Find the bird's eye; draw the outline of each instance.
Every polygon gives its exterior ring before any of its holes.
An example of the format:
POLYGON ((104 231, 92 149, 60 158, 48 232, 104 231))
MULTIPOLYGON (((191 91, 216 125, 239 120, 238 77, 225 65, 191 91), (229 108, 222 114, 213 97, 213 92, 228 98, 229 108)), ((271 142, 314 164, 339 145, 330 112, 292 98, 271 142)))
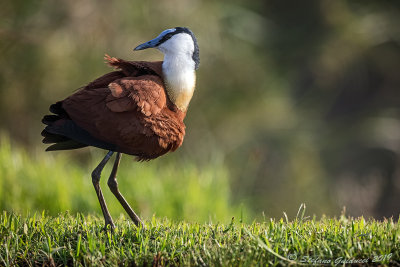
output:
POLYGON ((161 39, 158 44, 159 45, 164 42, 171 38, 174 34, 175 33, 169 33, 165 35, 161 38, 161 39))

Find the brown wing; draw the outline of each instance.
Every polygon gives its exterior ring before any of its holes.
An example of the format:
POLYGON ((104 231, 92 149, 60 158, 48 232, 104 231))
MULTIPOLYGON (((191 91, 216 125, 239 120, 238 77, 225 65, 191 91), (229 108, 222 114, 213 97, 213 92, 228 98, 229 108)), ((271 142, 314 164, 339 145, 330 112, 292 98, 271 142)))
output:
POLYGON ((134 77, 129 77, 117 80, 109 84, 108 87, 111 93, 107 96, 106 105, 112 112, 124 112, 134 110, 139 111, 146 116, 156 115, 164 108, 166 107, 166 96, 163 84, 161 79, 154 75, 144 75, 146 76, 134 77))
POLYGON ((165 93, 159 91, 155 99, 151 93, 145 91, 151 89, 151 84, 147 79, 143 81, 139 78, 124 78, 114 82, 121 85, 122 91, 118 96, 113 96, 111 91, 108 87, 104 88, 98 88, 84 89, 78 92, 64 100, 62 106, 74 122, 80 127, 84 129, 96 138, 111 144, 115 144, 120 151, 126 153, 148 158, 165 153, 165 148, 160 147, 158 137, 150 127, 146 127, 144 117, 152 115, 152 112, 159 112, 165 105, 165 93))
POLYGON ((92 82, 84 88, 57 104, 57 116, 51 115, 46 117, 44 121, 47 125, 44 136, 56 143, 50 150, 63 149, 68 149, 73 145, 56 135, 60 135, 76 141, 73 148, 90 145, 134 155, 143 160, 155 158, 169 151, 174 150, 181 145, 185 133, 183 121, 185 114, 172 107, 165 90, 162 79, 161 62, 130 62, 105 56, 109 64, 121 70, 112 72, 101 77, 92 82), (66 114, 57 119, 58 114, 64 112, 66 114))

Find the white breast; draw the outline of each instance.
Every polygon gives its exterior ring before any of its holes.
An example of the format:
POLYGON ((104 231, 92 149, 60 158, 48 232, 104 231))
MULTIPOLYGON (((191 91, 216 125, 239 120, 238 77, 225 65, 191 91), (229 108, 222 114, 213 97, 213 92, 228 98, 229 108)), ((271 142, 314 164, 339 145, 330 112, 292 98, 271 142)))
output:
POLYGON ((194 49, 193 39, 187 34, 177 34, 159 46, 158 49, 164 53, 164 60, 162 65, 165 83, 170 100, 180 109, 184 111, 186 110, 192 97, 195 87, 196 78, 195 71, 195 63, 192 57, 194 49))
POLYGON ((167 91, 168 95, 170 99, 178 108, 182 110, 186 110, 193 95, 195 87, 196 76, 194 71, 182 73, 183 72, 174 73, 170 71, 164 72, 167 91))
POLYGON ((192 61, 188 63, 177 58, 173 60, 168 60, 168 57, 165 57, 163 64, 163 72, 168 95, 170 99, 178 108, 182 110, 186 110, 192 97, 195 88, 196 78, 194 67, 188 65, 193 65, 192 61))

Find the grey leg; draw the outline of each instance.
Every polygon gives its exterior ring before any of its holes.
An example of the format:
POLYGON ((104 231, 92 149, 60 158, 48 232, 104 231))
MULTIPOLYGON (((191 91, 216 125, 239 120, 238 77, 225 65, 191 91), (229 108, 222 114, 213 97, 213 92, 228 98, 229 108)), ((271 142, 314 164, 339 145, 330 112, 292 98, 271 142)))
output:
POLYGON ((114 153, 113 151, 109 151, 103 159, 95 169, 93 170, 92 175, 92 182, 96 191, 105 221, 105 228, 107 228, 107 225, 110 225, 111 229, 115 228, 112 218, 109 212, 102 193, 99 183, 101 175, 101 173, 104 167, 113 154, 114 153))
POLYGON ((137 226, 141 225, 143 227, 145 226, 138 216, 133 210, 119 191, 117 182, 116 177, 117 170, 120 162, 121 157, 121 153, 118 152, 116 156, 116 157, 112 171, 108 180, 108 185, 111 191, 115 196, 128 214, 135 224, 137 226))

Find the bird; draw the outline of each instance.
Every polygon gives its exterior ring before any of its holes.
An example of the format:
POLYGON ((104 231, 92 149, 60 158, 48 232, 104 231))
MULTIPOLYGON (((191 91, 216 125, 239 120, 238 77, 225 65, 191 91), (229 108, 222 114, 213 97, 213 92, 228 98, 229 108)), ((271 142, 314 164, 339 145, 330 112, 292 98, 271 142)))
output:
POLYGON ((136 226, 144 226, 142 221, 125 199, 119 190, 116 175, 122 154, 132 155, 136 161, 148 161, 173 151, 182 145, 185 134, 185 125, 183 121, 186 115, 189 103, 194 93, 196 81, 196 71, 200 67, 199 48, 196 37, 188 27, 175 27, 163 31, 155 38, 139 45, 132 50, 136 51, 152 48, 159 49, 164 55, 163 61, 128 61, 105 54, 105 62, 116 69, 94 80, 64 99, 53 104, 49 107, 50 115, 43 116, 42 123, 46 125, 41 134, 43 138, 42 142, 49 145, 45 151, 71 150, 86 147, 94 147, 108 151, 104 157, 91 174, 92 182, 96 192, 104 218, 106 228, 114 229, 115 225, 109 212, 99 184, 102 170, 115 152, 116 154, 114 164, 107 183, 111 191, 116 197, 136 226))

